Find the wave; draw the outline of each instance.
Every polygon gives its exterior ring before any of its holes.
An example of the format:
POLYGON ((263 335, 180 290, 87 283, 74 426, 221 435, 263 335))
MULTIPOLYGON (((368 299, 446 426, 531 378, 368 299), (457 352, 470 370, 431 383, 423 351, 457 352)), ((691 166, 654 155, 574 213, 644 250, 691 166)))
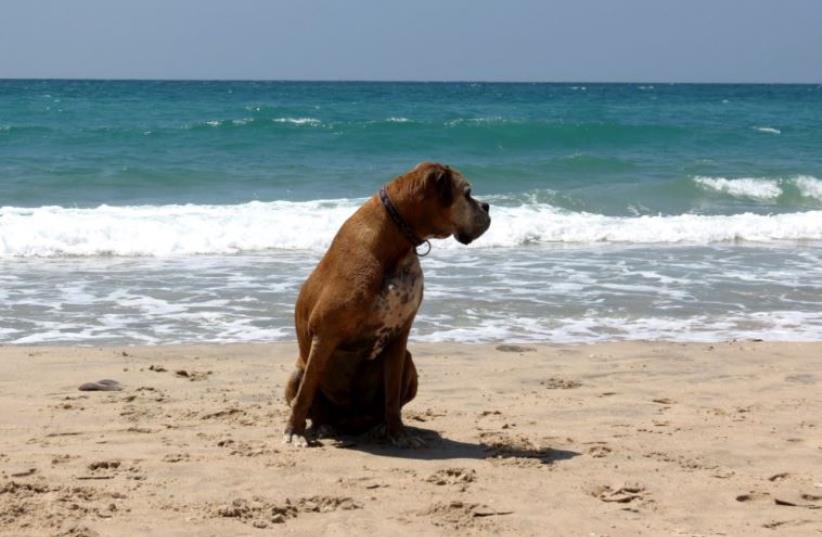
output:
POLYGON ((461 119, 454 122, 447 121, 443 123, 420 122, 403 116, 390 116, 385 118, 357 121, 335 120, 322 120, 318 118, 305 116, 277 116, 271 117, 258 115, 253 117, 243 117, 235 119, 213 119, 191 124, 185 124, 182 130, 204 130, 209 127, 216 128, 240 127, 245 126, 261 129, 270 128, 275 129, 293 126, 300 127, 318 127, 341 130, 363 128, 373 128, 383 126, 404 127, 425 126, 437 128, 457 125, 464 122, 468 124, 479 124, 492 121, 506 122, 501 118, 481 118, 461 119))
POLYGON ((215 134, 249 137, 249 143, 261 143, 257 137, 263 133, 285 139, 290 143, 299 139, 301 135, 312 136, 319 131, 342 135, 360 151, 363 146, 381 148, 385 136, 391 136, 395 143, 412 146, 431 137, 447 135, 455 147, 497 147, 502 143, 506 148, 518 150, 544 149, 548 143, 572 150, 586 150, 602 146, 619 147, 640 143, 655 144, 675 144, 699 133, 691 127, 674 124, 637 123, 616 121, 570 121, 554 118, 536 118, 521 114, 482 115, 454 117, 433 117, 425 113, 417 114, 406 113, 402 110, 360 118, 352 118, 338 114, 310 110, 249 112, 245 110, 238 114, 219 116, 202 116, 193 120, 187 118, 125 122, 114 121, 101 125, 94 123, 56 123, 45 126, 8 126, 4 123, 0 130, 0 137, 10 140, 26 140, 47 134, 54 143, 74 145, 79 140, 106 148, 141 139, 146 135, 159 136, 172 143, 176 140, 190 146, 193 137, 204 136, 213 142, 215 134))
MULTIPOLYGON (((540 141, 554 141, 560 143, 614 143, 644 140, 675 139, 689 134, 689 129, 670 124, 639 124, 603 121, 569 121, 533 118, 519 115, 482 115, 440 119, 392 115, 354 120, 345 118, 323 117, 296 114, 254 114, 230 118, 208 118, 199 121, 171 126, 152 125, 148 130, 155 132, 196 131, 209 131, 215 128, 228 128, 247 127, 255 130, 262 129, 280 130, 290 127, 314 127, 340 132, 371 132, 379 135, 389 129, 391 133, 405 132, 410 135, 424 131, 435 133, 445 129, 468 136, 478 136, 482 139, 493 140, 500 136, 540 141)), ((114 129, 107 127, 102 129, 86 128, 88 132, 110 135, 112 131, 126 133, 137 131, 133 129, 114 129)), ((140 127, 140 134, 147 129, 140 127)))
POLYGON ((282 117, 272 119, 273 122, 278 123, 288 123, 298 125, 318 125, 322 122, 318 119, 310 117, 282 117))
MULTIPOLYGON (((763 339, 769 341, 818 341, 822 314, 815 312, 783 311, 769 311, 744 314, 727 314, 714 316, 700 315, 686 317, 660 316, 620 317, 591 314, 575 317, 544 319, 513 315, 506 319, 479 319, 470 325, 457 327, 449 326, 440 319, 436 319, 437 325, 445 327, 424 331, 415 326, 412 336, 417 341, 440 342, 444 341, 467 342, 515 342, 519 343, 549 341, 556 343, 623 341, 719 342, 735 339, 763 339)), ((418 316, 418 325, 427 320, 424 313, 418 316)))
POLYGON ((735 197, 744 197, 763 200, 771 200, 779 197, 782 193, 778 180, 770 179, 748 178, 729 179, 721 177, 710 177, 698 176, 693 179, 696 184, 707 189, 725 193, 735 197))
POLYGON ((755 127, 754 129, 757 131, 764 133, 773 134, 781 134, 781 130, 776 128, 770 127, 755 127))
POLYGON ((512 208, 502 207, 492 213, 496 217, 489 232, 477 242, 478 246, 512 246, 539 243, 597 243, 608 242, 646 244, 661 243, 690 243, 701 244, 736 241, 767 242, 799 240, 822 240, 822 211, 811 211, 771 215, 748 213, 728 215, 708 215, 686 214, 670 216, 608 216, 584 212, 571 212, 561 211, 549 205, 534 205, 512 208))
MULTIPOLYGON (((201 129, 251 126, 258 128, 269 126, 274 127, 273 124, 316 127, 323 124, 321 120, 311 117, 274 117, 270 118, 250 117, 243 117, 232 119, 214 119, 192 124, 186 124, 182 126, 182 130, 197 130, 201 129)), ((107 132, 110 129, 103 129, 107 132)))
POLYGON ((735 197, 766 201, 772 201, 786 194, 786 191, 795 190, 799 196, 822 201, 822 180, 808 175, 800 175, 790 178, 754 178, 750 177, 731 179, 720 177, 695 176, 692 181, 703 189, 722 193, 735 197))
MULTIPOLYGON (((0 207, 0 258, 79 256, 165 256, 207 254, 228 254, 282 249, 321 251, 327 247, 340 225, 364 200, 341 199, 337 200, 251 202, 234 205, 153 205, 119 207, 104 205, 94 208, 66 208, 55 206, 32 208, 0 207)), ((748 213, 727 215, 613 216, 564 210, 543 202, 524 202, 517 206, 492 206, 493 223, 489 231, 473 244, 471 248, 502 248, 554 243, 567 244, 621 243, 638 244, 669 243, 702 244, 733 241, 749 241, 767 243, 782 241, 822 241, 822 210, 769 215, 748 213)), ((454 240, 437 241, 437 248, 460 248, 454 240)))
POLYGON ((480 117, 458 118, 446 121, 443 126, 452 127, 460 125, 499 125, 506 124, 523 125, 527 123, 524 119, 508 118, 500 116, 490 116, 486 117, 480 117))
POLYGON ((812 176, 799 176, 794 179, 794 183, 801 195, 822 201, 822 180, 816 178, 812 176))

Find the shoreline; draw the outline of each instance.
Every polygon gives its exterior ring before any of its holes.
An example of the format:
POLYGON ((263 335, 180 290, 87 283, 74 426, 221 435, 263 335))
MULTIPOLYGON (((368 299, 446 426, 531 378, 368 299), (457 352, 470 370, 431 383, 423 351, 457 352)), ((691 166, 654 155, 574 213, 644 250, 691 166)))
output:
POLYGON ((128 536, 133 535, 352 535, 392 533, 603 536, 664 535, 818 535, 822 522, 822 392, 822 343, 749 341, 709 343, 629 342, 562 344, 519 342, 506 352, 502 343, 410 343, 420 377, 418 397, 403 409, 404 421, 429 443, 423 450, 401 450, 359 437, 303 450, 279 444, 287 409, 281 393, 297 353, 294 341, 265 343, 174 344, 150 346, 0 346, 4 374, 0 380, 0 535, 128 536), (123 383, 122 392, 80 392, 78 385, 108 377, 123 383))
MULTIPOLYGON (((649 345, 667 345, 704 347, 739 344, 804 345, 822 345, 822 339, 793 339, 737 338, 710 340, 639 339, 559 341, 553 342, 542 340, 516 339, 505 339, 473 342, 450 340, 437 341, 425 340, 415 340, 411 337, 407 347, 412 352, 418 345, 424 352, 432 352, 428 347, 462 347, 497 350, 497 346, 507 347, 511 346, 527 348, 529 352, 546 349, 567 348, 584 348, 594 346, 649 345)), ((150 343, 102 343, 96 342, 80 343, 24 343, 0 342, 0 355, 4 349, 62 351, 72 349, 88 349, 100 351, 111 350, 146 349, 168 349, 177 348, 189 350, 213 347, 225 348, 232 347, 247 347, 251 348, 271 346, 278 353, 290 345, 297 349, 297 338, 266 341, 219 341, 197 342, 189 341, 150 343)), ((515 352, 507 349, 500 352, 515 352)))

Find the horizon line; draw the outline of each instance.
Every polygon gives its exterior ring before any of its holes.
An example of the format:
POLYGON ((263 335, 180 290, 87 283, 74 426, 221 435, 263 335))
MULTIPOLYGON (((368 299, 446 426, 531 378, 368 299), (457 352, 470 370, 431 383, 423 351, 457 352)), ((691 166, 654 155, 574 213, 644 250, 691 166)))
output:
POLYGON ((594 85, 617 84, 648 84, 671 85, 822 85, 822 81, 810 82, 781 81, 777 82, 749 81, 722 82, 718 81, 664 81, 642 80, 601 81, 591 80, 482 80, 462 79, 445 80, 381 79, 284 78, 183 78, 93 77, 0 77, 0 81, 86 81, 109 82, 281 82, 304 83, 396 83, 419 84, 467 84, 471 83, 480 84, 589 84, 594 85))

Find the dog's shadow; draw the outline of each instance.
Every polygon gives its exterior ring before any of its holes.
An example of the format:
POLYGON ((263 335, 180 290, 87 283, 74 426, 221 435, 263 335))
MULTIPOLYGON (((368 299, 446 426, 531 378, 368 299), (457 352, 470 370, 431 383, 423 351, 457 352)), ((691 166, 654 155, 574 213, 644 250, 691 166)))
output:
POLYGON ((551 464, 581 455, 581 453, 569 450, 532 446, 501 437, 487 442, 469 443, 446 438, 433 430, 407 426, 408 433, 424 441, 426 446, 417 448, 395 446, 385 441, 372 438, 368 435, 336 437, 330 444, 338 448, 356 450, 380 456, 420 460, 481 459, 497 460, 517 459, 544 464, 551 464))

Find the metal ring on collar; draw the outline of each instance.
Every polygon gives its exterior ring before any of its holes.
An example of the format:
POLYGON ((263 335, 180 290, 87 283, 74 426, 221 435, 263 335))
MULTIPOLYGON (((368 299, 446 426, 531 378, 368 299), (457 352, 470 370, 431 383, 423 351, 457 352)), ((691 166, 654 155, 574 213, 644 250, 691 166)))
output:
POLYGON ((416 253, 418 257, 424 257, 428 255, 431 251, 432 247, 430 241, 426 239, 425 239, 422 244, 416 247, 415 248, 415 253, 416 253), (427 245, 427 249, 424 253, 420 253, 416 249, 423 244, 427 245))

